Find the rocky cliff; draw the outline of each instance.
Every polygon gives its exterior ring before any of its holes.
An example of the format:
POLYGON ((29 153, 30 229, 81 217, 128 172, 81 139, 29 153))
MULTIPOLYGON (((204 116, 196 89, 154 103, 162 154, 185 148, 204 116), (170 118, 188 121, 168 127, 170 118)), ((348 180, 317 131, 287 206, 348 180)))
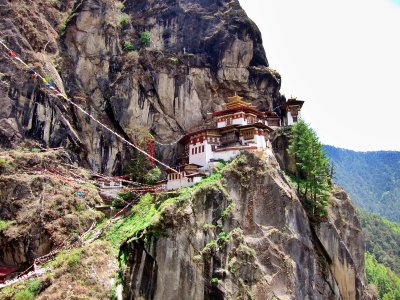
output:
MULTIPOLYGON (((280 169, 294 170, 294 161, 285 154, 287 139, 274 143, 274 149, 255 155, 243 155, 194 187, 175 192, 143 197, 130 216, 122 218, 112 225, 99 224, 103 241, 92 243, 71 252, 61 253, 49 267, 51 271, 39 280, 39 287, 33 292, 21 284, 41 299, 73 299, 74 293, 88 299, 234 299, 371 299, 364 274, 364 244, 359 224, 348 196, 338 188, 333 195, 328 218, 318 223, 311 223, 293 188, 280 169)), ((31 0, 12 1, 0 0, 0 37, 26 61, 100 121, 129 140, 137 127, 149 130, 159 143, 156 150, 157 157, 169 162, 174 162, 175 145, 162 145, 176 141, 184 132, 200 127, 209 122, 208 113, 220 109, 227 97, 237 92, 262 110, 274 110, 279 113, 285 99, 279 92, 281 77, 268 65, 259 30, 248 18, 237 1, 185 0, 152 1, 148 0, 79 0, 75 1, 31 0)), ((77 190, 88 196, 85 203, 90 207, 101 202, 97 191, 83 184, 74 187, 55 176, 31 170, 35 167, 56 167, 63 159, 57 154, 33 154, 20 147, 26 139, 33 139, 47 147, 62 147, 73 161, 93 170, 111 174, 121 174, 125 164, 135 153, 71 105, 49 94, 37 79, 32 77, 3 51, 0 62, 0 146, 15 149, 0 153, 0 218, 7 221, 8 227, 0 231, 0 265, 28 266, 35 257, 43 255, 72 234, 78 235, 103 216, 81 206, 77 190)), ((3 292, 2 298, 12 299, 18 288, 3 292)))
MULTIPOLYGON (((16 2, 2 1, 0 29, 4 40, 31 64, 53 79, 58 88, 65 91, 98 119, 127 137, 137 127, 149 129, 159 141, 165 143, 173 142, 186 131, 204 124, 208 118, 208 113, 220 108, 227 98, 236 92, 255 103, 259 109, 268 110, 278 106, 285 100, 279 93, 281 76, 269 67, 262 44, 261 35, 254 23, 247 17, 237 1, 124 1, 124 5, 117 1, 107 0, 82 0, 67 4, 61 1, 25 1, 16 2), (150 32, 150 41, 145 45, 140 38, 144 32, 150 32), (129 52, 124 50, 125 42, 130 44, 129 52), (59 28, 58 34, 54 28, 59 28)), ((6 146, 14 145, 24 137, 31 137, 53 147, 62 146, 72 149, 80 154, 82 160, 94 169, 114 173, 120 172, 122 163, 131 153, 111 135, 101 129, 75 109, 45 94, 35 80, 17 70, 15 66, 6 58, 0 62, 1 82, 1 106, 5 107, 0 116, 0 129, 1 143, 6 146)), ((166 159, 173 159, 173 147, 160 146, 157 152, 166 159)))
POLYGON ((272 153, 261 153, 257 156, 251 155, 241 156, 223 169, 220 177, 216 176, 177 197, 161 210, 161 216, 154 221, 140 234, 124 243, 121 248, 124 264, 125 299, 344 299, 372 299, 368 292, 363 268, 364 262, 364 244, 359 223, 354 214, 354 209, 350 201, 343 191, 337 190, 331 198, 332 205, 327 219, 318 225, 310 223, 303 207, 289 183, 282 174, 272 153))

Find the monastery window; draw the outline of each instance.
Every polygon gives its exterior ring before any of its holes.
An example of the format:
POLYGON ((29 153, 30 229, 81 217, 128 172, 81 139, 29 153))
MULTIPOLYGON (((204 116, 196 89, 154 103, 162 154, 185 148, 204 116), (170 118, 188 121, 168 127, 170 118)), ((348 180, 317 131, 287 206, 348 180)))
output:
POLYGON ((202 148, 202 152, 206 151, 205 150, 205 146, 203 144, 202 148))
POLYGON ((226 123, 227 125, 231 125, 232 121, 232 119, 231 118, 227 118, 226 123))
POLYGON ((195 152, 194 154, 197 154, 197 147, 194 148, 195 152))
POLYGON ((243 131, 242 134, 245 139, 250 139, 254 137, 254 132, 250 130, 246 131, 243 131))
POLYGON ((216 146, 214 145, 212 145, 212 151, 215 151, 216 150, 216 146))

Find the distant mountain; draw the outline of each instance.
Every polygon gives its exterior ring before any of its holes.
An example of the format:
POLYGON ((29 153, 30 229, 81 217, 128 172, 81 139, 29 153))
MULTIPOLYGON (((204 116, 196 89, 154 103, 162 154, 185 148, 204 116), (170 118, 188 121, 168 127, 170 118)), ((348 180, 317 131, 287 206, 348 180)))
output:
POLYGON ((335 182, 342 186, 351 197, 354 203, 359 207, 367 211, 379 214, 394 222, 400 223, 400 152, 390 151, 359 152, 328 146, 324 146, 325 150, 334 163, 335 176, 334 177, 335 182))

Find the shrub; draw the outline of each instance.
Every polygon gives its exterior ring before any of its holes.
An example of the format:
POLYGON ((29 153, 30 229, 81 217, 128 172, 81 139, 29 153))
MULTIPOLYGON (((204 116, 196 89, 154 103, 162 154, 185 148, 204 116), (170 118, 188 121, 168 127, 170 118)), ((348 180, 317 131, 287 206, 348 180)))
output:
POLYGON ((28 284, 28 289, 31 293, 36 294, 40 291, 41 287, 41 282, 39 280, 35 279, 31 280, 28 284))
POLYGON ((120 192, 122 193, 118 193, 117 196, 116 200, 119 199, 123 203, 128 203, 132 202, 135 198, 135 194, 131 192, 120 192))
POLYGON ((129 52, 134 51, 135 49, 134 45, 129 41, 124 41, 123 47, 124 51, 129 52))
POLYGON ((146 31, 144 32, 142 32, 140 36, 140 41, 143 45, 147 47, 150 46, 151 40, 151 36, 150 32, 146 31))
POLYGON ((16 221, 9 221, 0 219, 0 232, 4 230, 8 227, 13 223, 16 221))
POLYGON ((160 179, 161 175, 162 174, 160 169, 158 167, 154 167, 154 168, 148 171, 144 176, 144 182, 147 184, 154 184, 160 179))
POLYGON ((63 13, 62 20, 58 27, 58 33, 60 36, 63 35, 66 29, 69 18, 69 14, 67 13, 63 13))
POLYGON ((14 299, 15 300, 32 300, 36 297, 35 296, 32 292, 27 289, 24 289, 15 294, 14 299))
POLYGON ((115 5, 116 8, 120 10, 123 10, 125 6, 124 3, 120 2, 116 2, 115 5))
POLYGON ((128 26, 130 22, 130 19, 128 15, 127 14, 123 14, 118 18, 118 22, 121 28, 124 28, 128 26))
POLYGON ((76 253, 71 253, 68 258, 67 261, 69 267, 71 267, 77 264, 81 258, 79 254, 79 253, 74 252, 76 253))
POLYGON ((215 277, 211 279, 211 283, 218 284, 220 280, 221 279, 215 277))
POLYGON ((0 174, 11 171, 13 169, 11 165, 6 158, 1 158, 0 156, 0 174))

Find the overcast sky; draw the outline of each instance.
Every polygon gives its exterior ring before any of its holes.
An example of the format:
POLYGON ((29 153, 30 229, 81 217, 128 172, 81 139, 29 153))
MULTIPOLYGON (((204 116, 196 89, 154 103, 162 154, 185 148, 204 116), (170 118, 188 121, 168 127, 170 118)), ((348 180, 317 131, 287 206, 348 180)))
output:
POLYGON ((262 32, 264 45, 270 66, 278 71, 282 77, 282 93, 288 97, 292 95, 307 101, 302 111, 304 119, 315 129, 323 143, 354 150, 400 150, 400 0, 338 0, 334 1, 314 0, 239 0, 249 16, 258 26, 262 32))

